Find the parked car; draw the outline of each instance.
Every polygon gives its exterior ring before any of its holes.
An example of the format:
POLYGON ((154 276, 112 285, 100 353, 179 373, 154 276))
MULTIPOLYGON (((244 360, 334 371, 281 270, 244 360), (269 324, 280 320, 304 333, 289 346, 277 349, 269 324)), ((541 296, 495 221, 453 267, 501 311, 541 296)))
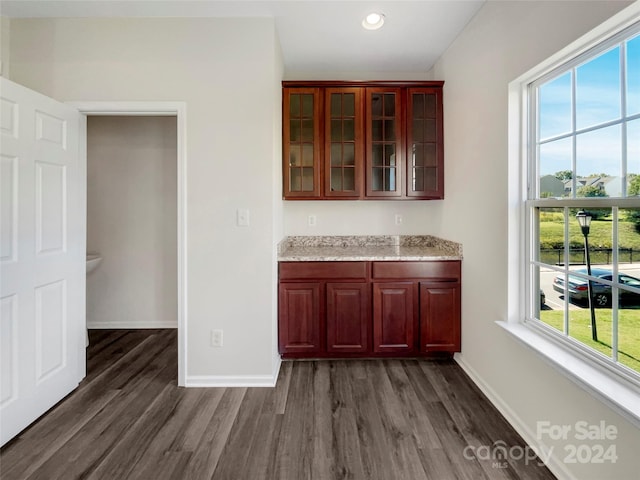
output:
MULTIPOLYGON (((568 283, 569 300, 588 303, 588 281, 583 278, 569 274, 568 283)), ((611 301, 611 286, 593 281, 592 282, 592 296, 594 300, 594 306, 603 307, 610 305, 611 301)), ((640 304, 640 294, 627 290, 619 289, 619 302, 622 304, 640 304)), ((625 285, 637 288, 640 288, 640 279, 625 274, 619 273, 618 280, 621 285, 625 285)), ((613 277, 612 271, 606 269, 596 268, 592 268, 591 275, 605 280, 612 281, 613 277)), ((565 278, 564 274, 559 274, 554 278, 553 285, 554 290, 565 295, 565 278)), ((575 272, 587 275, 587 268, 575 270, 575 272)))
POLYGON ((543 290, 541 288, 540 291, 540 307, 543 307, 546 303, 546 296, 543 290))

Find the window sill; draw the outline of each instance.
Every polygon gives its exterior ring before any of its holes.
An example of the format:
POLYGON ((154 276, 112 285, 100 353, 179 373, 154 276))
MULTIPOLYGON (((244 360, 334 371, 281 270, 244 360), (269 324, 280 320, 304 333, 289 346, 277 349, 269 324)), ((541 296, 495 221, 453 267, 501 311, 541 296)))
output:
POLYGON ((544 360, 566 377, 616 411, 638 427, 640 427, 640 389, 631 383, 599 366, 595 363, 569 350, 542 334, 522 323, 499 321, 495 322, 522 343, 542 356, 544 360))

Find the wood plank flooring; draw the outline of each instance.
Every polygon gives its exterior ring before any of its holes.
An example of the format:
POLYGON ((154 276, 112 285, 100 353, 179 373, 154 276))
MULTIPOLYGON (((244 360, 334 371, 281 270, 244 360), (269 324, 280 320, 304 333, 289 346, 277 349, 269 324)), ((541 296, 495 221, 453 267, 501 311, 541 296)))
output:
POLYGON ((0 476, 2 480, 27 479, 261 480, 339 480, 553 479, 553 475, 536 461, 508 458, 502 461, 473 457, 470 453, 483 445, 486 451, 501 441, 508 448, 525 446, 522 440, 453 361, 414 360, 284 361, 276 388, 177 388, 177 342, 175 330, 91 330, 86 377, 80 387, 0 450, 0 476))

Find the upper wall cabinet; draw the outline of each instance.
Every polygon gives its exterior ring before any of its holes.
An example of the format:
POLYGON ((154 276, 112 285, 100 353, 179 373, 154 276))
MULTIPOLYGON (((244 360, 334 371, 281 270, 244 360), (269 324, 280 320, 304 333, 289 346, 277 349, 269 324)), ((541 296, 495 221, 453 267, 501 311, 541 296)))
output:
POLYGON ((321 90, 317 88, 297 88, 286 93, 283 98, 283 118, 284 194, 285 198, 319 198, 321 193, 320 187, 321 143, 321 127, 322 121, 321 90))
POLYGON ((283 191, 284 199, 444 199, 444 172, 442 98, 443 81, 421 82, 392 82, 284 81, 283 86, 283 191))

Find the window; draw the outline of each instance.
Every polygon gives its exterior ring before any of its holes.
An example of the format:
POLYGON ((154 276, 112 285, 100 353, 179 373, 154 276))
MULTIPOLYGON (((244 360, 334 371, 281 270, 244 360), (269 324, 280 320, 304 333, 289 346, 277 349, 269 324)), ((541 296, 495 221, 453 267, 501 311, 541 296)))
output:
POLYGON ((634 5, 510 84, 510 213, 509 322, 505 325, 515 336, 541 353, 583 385, 626 414, 640 422, 640 218, 640 6, 634 5))
POLYGON ((527 165, 529 190, 526 201, 527 221, 531 233, 527 249, 529 276, 528 288, 530 299, 539 294, 540 301, 530 301, 527 319, 540 323, 552 333, 623 374, 640 377, 640 219, 640 25, 634 25, 607 41, 589 50, 531 83, 529 87, 530 137, 527 165), (581 227, 578 216, 590 221, 590 225, 581 227))
POLYGON ((556 335, 622 373, 640 378, 640 218, 640 36, 640 26, 633 26, 612 39, 595 47, 529 84, 530 146, 527 164, 529 190, 526 202, 530 239, 527 250, 529 274, 528 291, 531 299, 539 295, 539 301, 530 301, 527 319, 539 322, 556 335), (577 216, 590 219, 590 225, 585 228, 580 226, 577 216))

